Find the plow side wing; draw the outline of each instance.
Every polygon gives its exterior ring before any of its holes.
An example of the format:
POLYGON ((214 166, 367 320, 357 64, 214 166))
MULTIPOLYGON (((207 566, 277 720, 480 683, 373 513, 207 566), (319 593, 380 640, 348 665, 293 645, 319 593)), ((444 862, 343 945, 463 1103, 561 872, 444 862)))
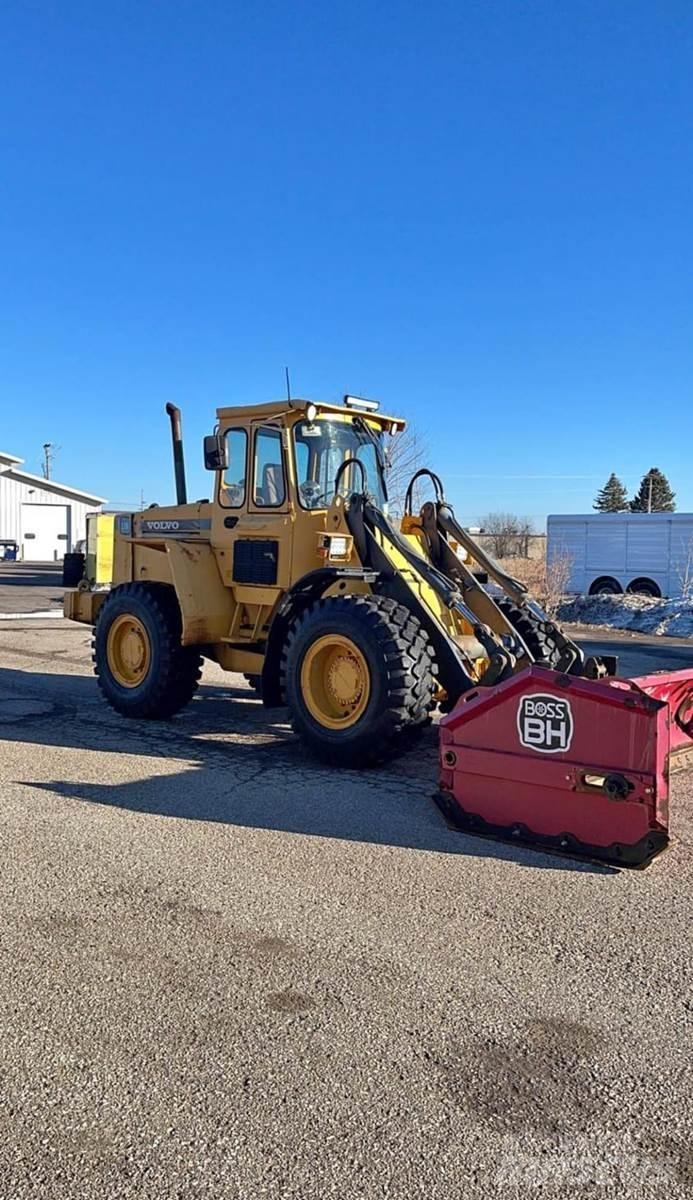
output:
POLYGON ((654 699, 666 704, 669 714, 669 768, 671 772, 693 764, 693 672, 685 670, 674 672, 662 672, 635 678, 631 682, 642 691, 654 699))

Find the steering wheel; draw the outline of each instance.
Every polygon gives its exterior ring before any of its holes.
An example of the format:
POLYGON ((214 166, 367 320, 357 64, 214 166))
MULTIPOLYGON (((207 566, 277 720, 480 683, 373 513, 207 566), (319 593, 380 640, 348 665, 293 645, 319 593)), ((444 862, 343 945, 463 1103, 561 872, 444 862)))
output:
POLYGON ((228 500, 228 504, 232 507, 238 507, 242 505, 244 500, 244 487, 240 485, 232 483, 227 483, 224 487, 228 500))
POLYGON ((300 498, 305 507, 311 509, 318 507, 319 503, 323 498, 324 494, 318 482, 314 480, 308 479, 301 483, 299 487, 300 498))

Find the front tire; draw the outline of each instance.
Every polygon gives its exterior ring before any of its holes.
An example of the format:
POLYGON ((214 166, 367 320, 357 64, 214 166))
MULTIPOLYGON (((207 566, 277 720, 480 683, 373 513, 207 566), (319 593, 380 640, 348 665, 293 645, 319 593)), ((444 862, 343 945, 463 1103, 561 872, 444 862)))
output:
POLYGON ((93 659, 99 687, 106 700, 117 711, 127 717, 157 719, 170 717, 188 703, 195 691, 200 677, 201 659, 197 647, 181 646, 181 619, 177 599, 171 589, 160 585, 129 583, 114 589, 101 607, 93 638, 93 659))
POLYGON ((521 637, 535 662, 551 669, 556 669, 561 657, 561 650, 551 633, 544 624, 531 610, 525 609, 517 605, 507 597, 500 597, 496 602, 502 613, 521 637))
POLYGON ((374 595, 355 595, 344 597, 329 597, 314 604, 290 628, 282 658, 283 684, 294 730, 314 754, 324 761, 341 766, 358 767, 379 763, 407 748, 402 733, 421 726, 427 719, 434 702, 436 668, 428 636, 411 611, 390 598, 374 595))

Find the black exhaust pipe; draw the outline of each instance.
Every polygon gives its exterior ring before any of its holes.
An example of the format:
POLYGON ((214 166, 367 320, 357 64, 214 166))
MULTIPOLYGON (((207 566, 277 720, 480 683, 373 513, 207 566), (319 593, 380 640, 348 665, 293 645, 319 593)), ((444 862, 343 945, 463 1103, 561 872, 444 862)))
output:
POLYGON ((183 505, 187 504, 187 493, 184 458, 182 435, 181 412, 179 408, 171 403, 166 403, 166 411, 170 418, 171 426, 177 505, 183 505))

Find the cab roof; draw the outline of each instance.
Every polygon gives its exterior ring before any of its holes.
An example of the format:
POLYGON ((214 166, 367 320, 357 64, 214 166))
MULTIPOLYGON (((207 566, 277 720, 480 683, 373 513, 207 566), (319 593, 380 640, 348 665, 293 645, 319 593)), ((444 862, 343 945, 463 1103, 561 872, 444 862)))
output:
POLYGON ((239 418, 266 419, 304 414, 309 405, 314 405, 318 414, 358 415, 367 420, 384 428, 395 426, 395 431, 399 432, 405 428, 406 422, 403 418, 385 414, 379 411, 373 411, 351 406, 295 398, 290 401, 286 400, 272 401, 255 405, 242 405, 217 409, 217 415, 220 421, 239 418))

